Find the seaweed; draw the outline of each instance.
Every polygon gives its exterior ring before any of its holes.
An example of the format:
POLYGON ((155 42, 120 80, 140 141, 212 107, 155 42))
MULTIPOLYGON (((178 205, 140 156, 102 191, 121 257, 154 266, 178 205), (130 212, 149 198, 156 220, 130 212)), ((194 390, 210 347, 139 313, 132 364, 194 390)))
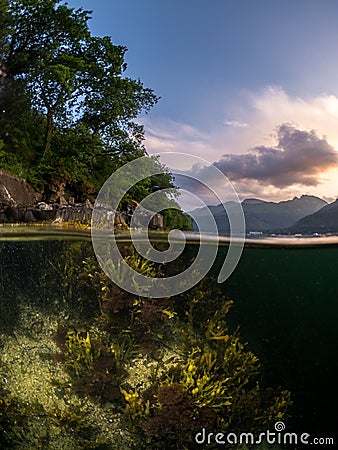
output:
MULTIPOLYGON (((280 389, 274 390, 261 387, 261 366, 257 356, 247 349, 245 344, 241 342, 237 331, 230 333, 225 320, 233 301, 225 299, 220 307, 207 317, 206 324, 200 318, 195 329, 193 314, 187 315, 188 320, 183 327, 181 322, 178 327, 181 333, 183 354, 180 362, 156 379, 150 387, 143 392, 122 390, 126 401, 126 426, 138 434, 141 442, 151 443, 154 448, 161 448, 161 444, 167 448, 190 448, 194 434, 203 427, 211 431, 215 430, 224 432, 264 430, 268 426, 284 418, 291 403, 290 392, 280 389)), ((185 305, 191 311, 189 302, 185 305)), ((206 297, 203 302, 209 302, 206 297)))
POLYGON ((66 351, 65 355, 66 359, 66 365, 72 369, 78 377, 84 370, 92 368, 93 362, 93 356, 92 345, 90 336, 89 332, 84 329, 72 329, 67 332, 67 337, 65 345, 66 347, 66 351))
MULTIPOLYGON (((87 412, 90 407, 102 417, 107 410, 119 417, 118 428, 124 436, 132 436, 132 448, 194 448, 194 434, 204 428, 212 431, 227 432, 261 430, 286 417, 291 401, 289 391, 266 388, 263 369, 258 358, 241 339, 238 329, 231 330, 227 318, 233 302, 223 296, 211 278, 205 279, 188 292, 172 298, 154 299, 138 296, 124 291, 107 278, 92 255, 88 256, 81 246, 75 246, 67 264, 63 266, 69 252, 63 252, 50 268, 65 277, 59 293, 61 298, 57 305, 64 313, 54 334, 54 340, 60 351, 55 357, 65 376, 65 381, 59 381, 55 394, 60 403, 53 412, 44 410, 42 405, 25 405, 9 396, 5 391, 0 391, 0 419, 8 433, 14 432, 9 420, 14 420, 20 430, 20 439, 24 442, 23 432, 29 427, 28 409, 48 423, 48 432, 41 440, 47 442, 54 425, 68 433, 74 432, 90 449, 98 445, 92 416, 87 412), (70 401, 70 392, 83 402, 84 407, 76 405, 61 408, 62 402, 70 401), (82 315, 82 311, 91 312, 82 315)), ((149 276, 155 275, 155 267, 137 256, 125 246, 125 259, 138 270, 149 276)), ((44 323, 40 318, 33 332, 37 337, 43 333, 44 323)), ((4 439, 15 443, 15 435, 9 434, 4 439)))

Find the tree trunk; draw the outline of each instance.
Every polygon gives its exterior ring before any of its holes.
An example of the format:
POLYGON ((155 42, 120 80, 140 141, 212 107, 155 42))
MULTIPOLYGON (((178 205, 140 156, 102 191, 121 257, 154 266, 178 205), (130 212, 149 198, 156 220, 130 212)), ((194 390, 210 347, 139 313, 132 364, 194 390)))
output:
POLYGON ((100 128, 99 127, 95 127, 93 131, 92 137, 94 138, 92 139, 96 139, 99 135, 100 128))
POLYGON ((45 146, 43 154, 43 157, 45 157, 50 151, 52 139, 53 130, 54 128, 53 115, 51 110, 48 110, 47 115, 47 124, 46 131, 45 146))

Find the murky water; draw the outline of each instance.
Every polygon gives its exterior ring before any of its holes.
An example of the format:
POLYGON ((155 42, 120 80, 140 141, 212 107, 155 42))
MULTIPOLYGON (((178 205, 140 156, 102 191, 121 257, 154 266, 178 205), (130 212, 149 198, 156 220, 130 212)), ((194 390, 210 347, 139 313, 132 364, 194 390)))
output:
MULTIPOLYGON (((145 299, 126 293, 111 283, 97 265, 88 232, 14 228, 3 231, 0 247, 0 449, 62 449, 203 448, 195 440, 195 434, 204 428, 212 432, 256 432, 273 428, 276 421, 283 421, 288 432, 306 432, 317 437, 332 437, 336 431, 337 415, 332 406, 337 401, 338 283, 337 270, 338 252, 337 238, 314 240, 257 240, 248 242, 238 266, 226 283, 217 284, 216 277, 227 250, 227 244, 220 248, 217 259, 209 275, 188 292, 169 299, 145 299)), ((191 241, 180 260, 162 267, 162 276, 170 276, 188 265, 195 258, 197 245, 191 241)), ((134 255, 130 261, 151 276, 156 275, 156 267, 141 265, 126 239, 121 238, 121 251, 126 256, 134 255)), ((161 249, 163 235, 156 237, 155 243, 161 249)), ((292 444, 278 448, 300 448, 292 444)), ((235 448, 229 444, 221 447, 235 448)))

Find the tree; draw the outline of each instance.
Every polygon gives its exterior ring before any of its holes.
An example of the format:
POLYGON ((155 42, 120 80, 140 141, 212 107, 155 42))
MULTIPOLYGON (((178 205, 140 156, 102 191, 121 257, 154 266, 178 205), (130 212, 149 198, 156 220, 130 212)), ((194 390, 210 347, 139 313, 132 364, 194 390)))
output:
MULTIPOLYGON (((46 122, 44 154, 49 151, 51 143, 55 116, 62 111, 75 88, 75 73, 78 69, 81 61, 76 59, 76 53, 82 40, 90 36, 87 23, 89 17, 87 12, 80 9, 75 11, 55 0, 9 0, 6 9, 2 8, 2 22, 7 25, 1 44, 0 59, 1 91, 1 103, 6 104, 10 98, 13 103, 13 86, 17 86, 20 82, 24 85, 26 93, 37 112, 45 114, 46 122)), ((14 97, 15 104, 18 97, 14 97)), ((7 109, 3 109, 6 113, 7 109)))
POLYGON ((57 0, 10 0, 2 4, 1 15, 5 31, 1 40, 0 67, 2 102, 9 97, 13 98, 10 86, 20 81, 24 84, 34 110, 45 117, 45 143, 42 158, 51 151, 55 126, 62 127, 82 123, 90 129, 94 138, 100 137, 111 151, 112 143, 118 147, 119 142, 129 139, 138 143, 143 139, 143 129, 132 122, 141 111, 147 111, 156 103, 157 99, 152 90, 144 88, 140 81, 121 77, 127 65, 124 60, 126 48, 114 45, 109 37, 92 37, 88 28, 89 12, 82 9, 75 10, 57 0))
POLYGON ((83 100, 82 104, 83 112, 82 120, 92 129, 93 136, 97 136, 100 132, 108 136, 115 135, 114 126, 135 136, 140 133, 140 128, 135 127, 131 120, 136 118, 142 110, 148 111, 158 101, 151 89, 145 89, 140 81, 121 77, 122 72, 127 68, 124 59, 126 47, 120 46, 114 46, 108 37, 100 38, 92 37, 87 43, 84 55, 86 68, 83 80, 83 100))
MULTIPOLYGON (((49 186, 63 186, 56 192, 68 190, 81 201, 88 195, 94 196, 111 173, 124 163, 146 154, 143 127, 135 121, 140 113, 149 111, 159 99, 150 88, 145 88, 139 79, 136 80, 123 76, 127 66, 125 60, 126 47, 113 44, 110 37, 93 37, 88 27, 91 11, 71 8, 61 0, 0 0, 0 142, 4 142, 0 154, 0 166, 44 188, 45 196, 48 201, 49 186)), ((151 180, 146 180, 133 190, 134 200, 141 201, 141 196, 154 191, 154 186, 173 187, 171 174, 166 173, 151 180)), ((168 207, 173 204, 174 199, 168 199, 168 207)))
POLYGON ((81 42, 90 36, 87 23, 89 17, 87 11, 71 9, 55 0, 27 0, 23 2, 15 0, 9 2, 9 12, 12 16, 13 24, 12 32, 10 36, 10 46, 13 50, 9 54, 9 71, 26 82, 27 89, 30 93, 36 109, 41 113, 45 113, 46 117, 45 143, 43 155, 47 154, 50 150, 55 120, 64 117, 67 104, 76 94, 77 84, 76 72, 84 68, 80 50, 81 42), (13 72, 16 67, 15 62, 18 58, 26 62, 13 72))

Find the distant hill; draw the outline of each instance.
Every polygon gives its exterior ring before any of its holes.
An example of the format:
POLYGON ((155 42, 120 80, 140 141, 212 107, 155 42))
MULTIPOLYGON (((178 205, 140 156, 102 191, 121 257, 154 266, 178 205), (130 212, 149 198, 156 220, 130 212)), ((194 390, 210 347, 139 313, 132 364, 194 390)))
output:
POLYGON ((246 220, 247 231, 267 231, 288 228, 301 218, 318 211, 328 203, 323 200, 314 196, 303 195, 300 198, 296 197, 291 200, 279 202, 279 203, 272 202, 246 203, 245 200, 242 204, 246 220))
POLYGON ((257 204, 263 203, 267 203, 269 202, 258 199, 252 198, 248 198, 250 199, 245 199, 242 203, 242 205, 257 204))
POLYGON ((338 233, 338 199, 332 203, 325 206, 318 211, 303 218, 296 222, 295 224, 288 228, 288 231, 292 233, 301 233, 305 234, 320 233, 338 233))
MULTIPOLYGON (((246 228, 247 232, 273 232, 288 228, 302 218, 318 211, 327 205, 327 202, 315 196, 303 195, 300 198, 296 197, 291 200, 279 202, 268 202, 261 200, 252 198, 244 200, 242 204, 246 222, 246 228)), ((225 208, 229 211, 234 207, 234 203, 229 202, 224 205, 210 206, 194 210, 194 213, 202 225, 202 231, 207 231, 207 211, 209 208, 215 219, 219 233, 225 234, 229 234, 229 223, 225 208)))

